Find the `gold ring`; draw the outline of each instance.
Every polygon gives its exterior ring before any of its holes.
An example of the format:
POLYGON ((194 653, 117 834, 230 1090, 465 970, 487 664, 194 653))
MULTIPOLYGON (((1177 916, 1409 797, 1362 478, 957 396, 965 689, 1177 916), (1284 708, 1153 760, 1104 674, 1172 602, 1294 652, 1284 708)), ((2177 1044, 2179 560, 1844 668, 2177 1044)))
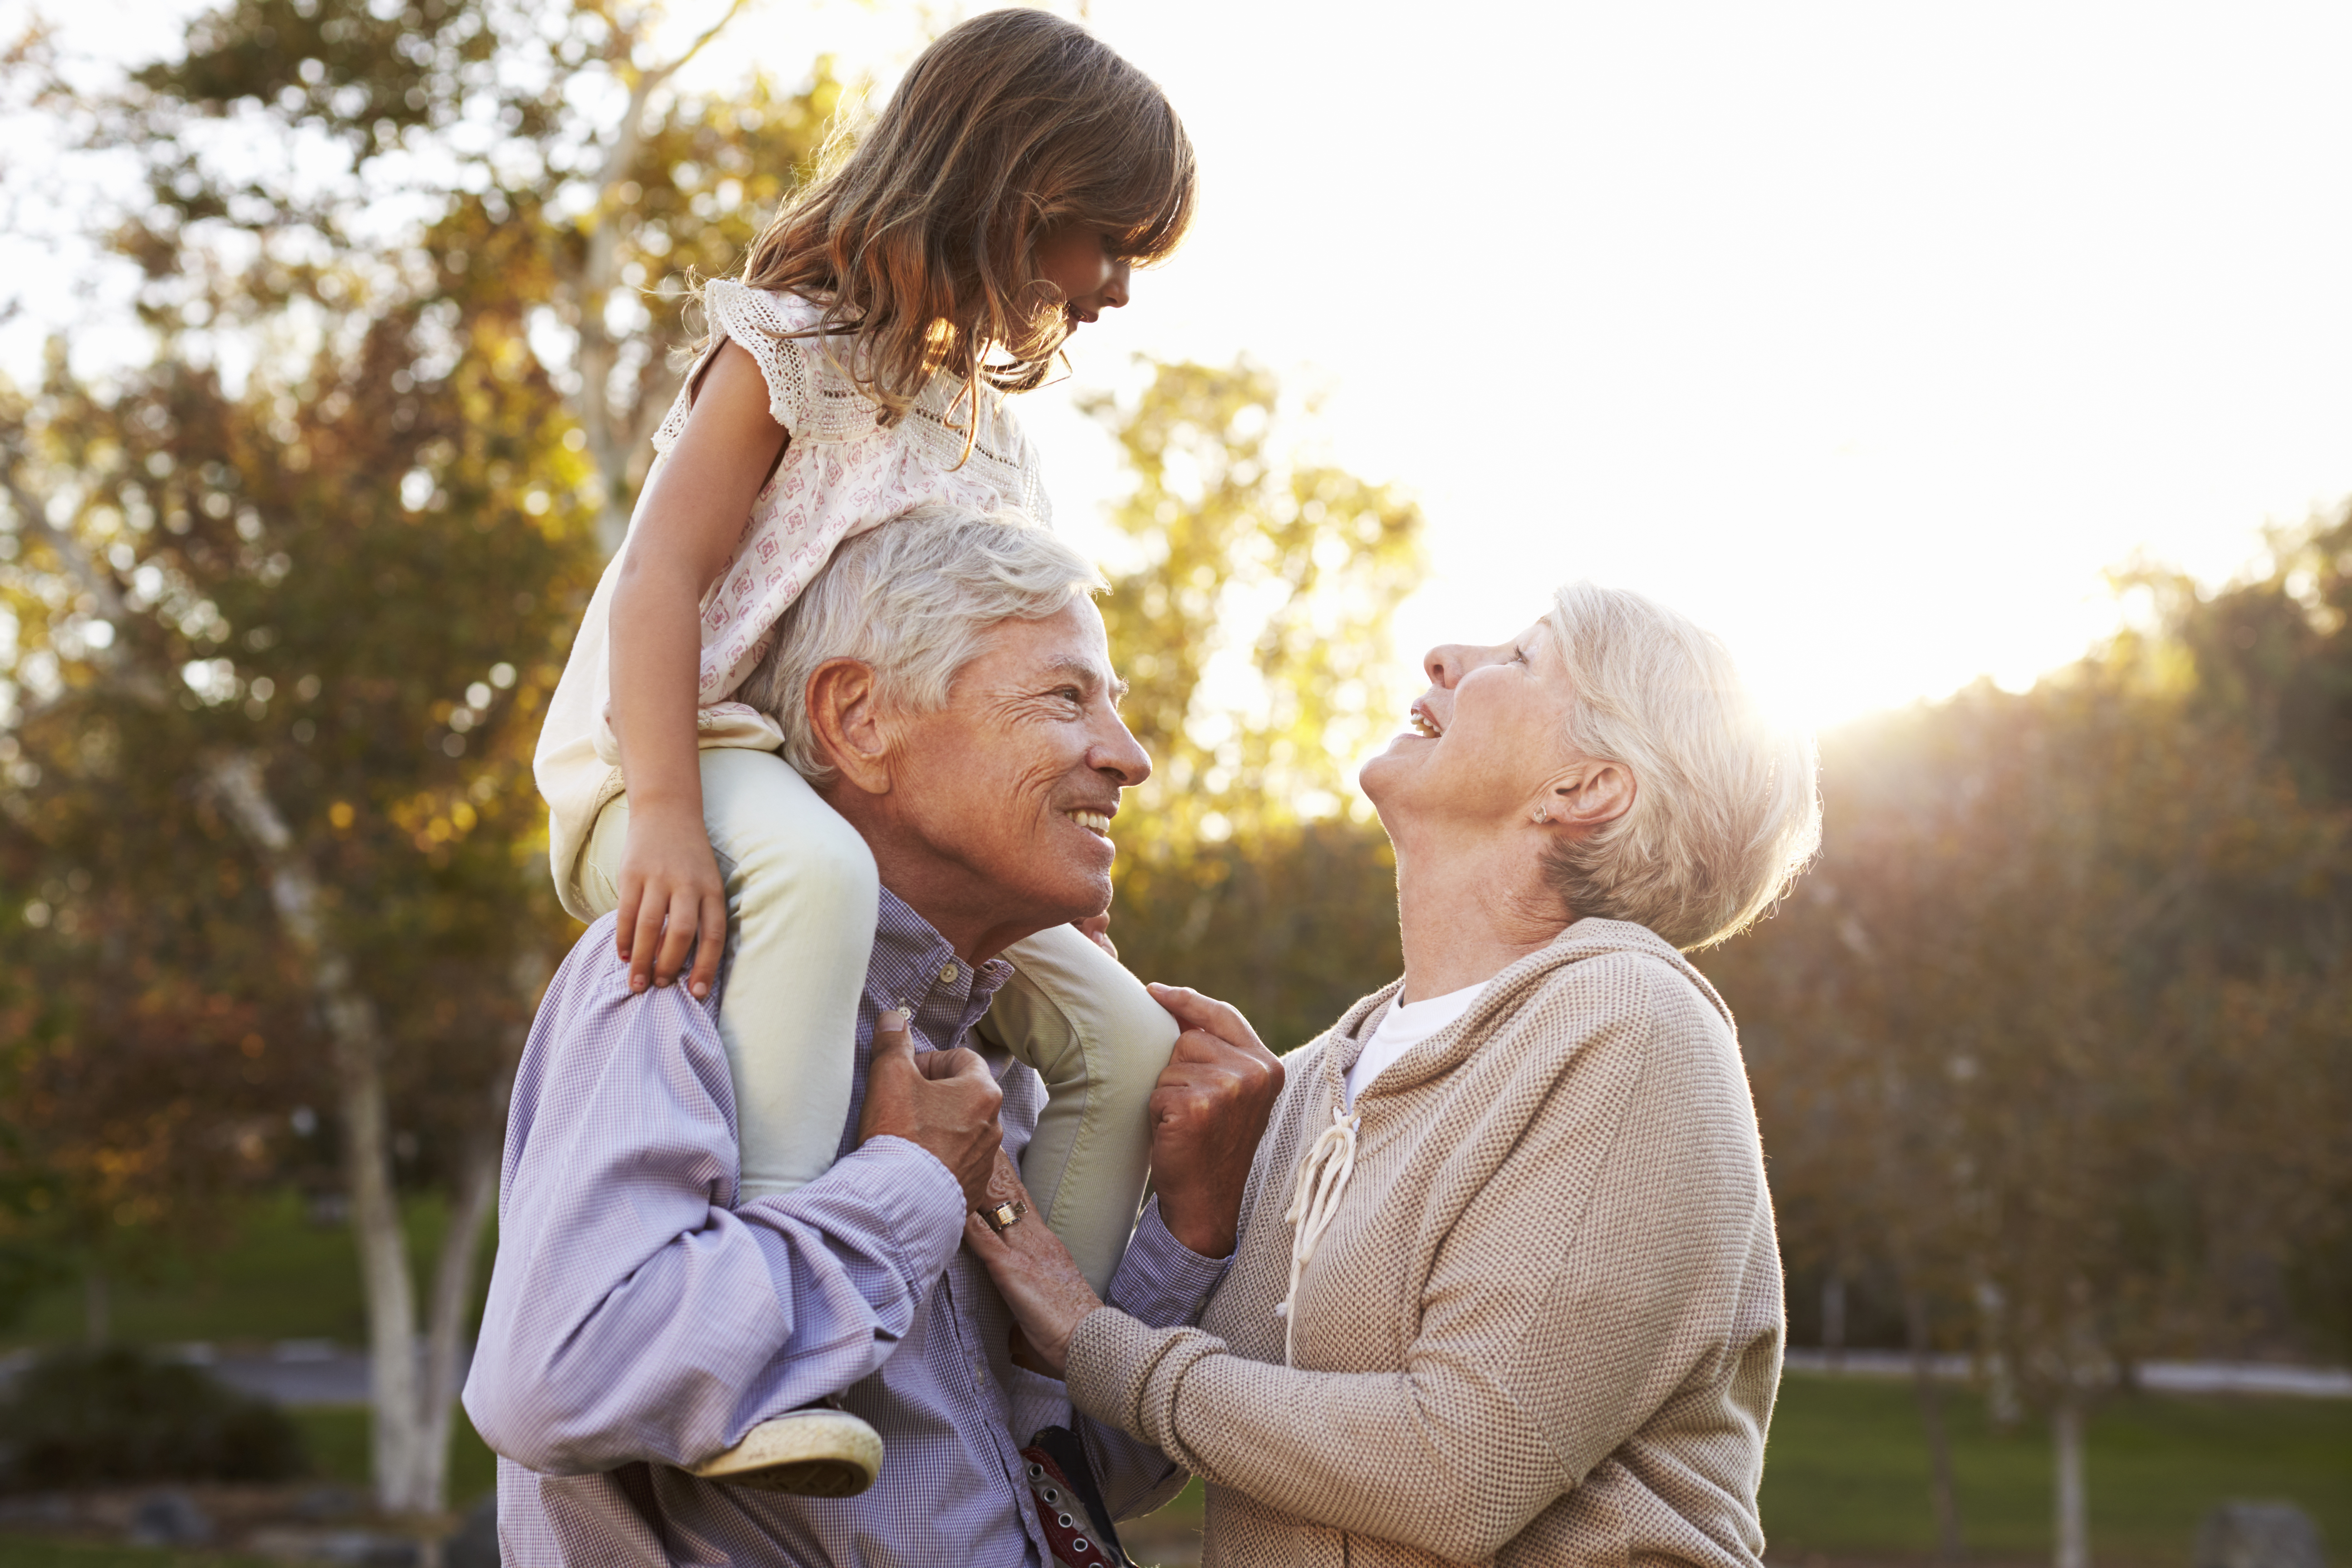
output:
POLYGON ((977 1211, 991 1229, 1000 1235, 1026 1214, 1028 1206, 1024 1202, 1010 1201, 977 1211))

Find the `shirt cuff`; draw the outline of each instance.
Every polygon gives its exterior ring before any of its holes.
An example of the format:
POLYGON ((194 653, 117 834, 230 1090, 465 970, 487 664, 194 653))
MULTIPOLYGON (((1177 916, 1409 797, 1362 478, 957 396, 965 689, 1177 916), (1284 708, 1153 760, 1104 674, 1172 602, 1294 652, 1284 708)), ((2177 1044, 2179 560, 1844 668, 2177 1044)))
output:
POLYGON ((1116 1309, 1108 1307, 1089 1312, 1073 1330, 1066 1367, 1066 1384, 1074 1409, 1154 1447, 1160 1446, 1145 1426, 1141 1408, 1143 1391, 1156 1364, 1176 1341, 1202 1338, 1195 1330, 1152 1328, 1116 1309))
POLYGON ((1174 1237, 1161 1217, 1157 1194, 1146 1204, 1126 1251, 1107 1291, 1107 1302, 1150 1328, 1164 1328, 1196 1323, 1230 1266, 1231 1258, 1210 1258, 1194 1252, 1174 1237))
MULTIPOLYGON (((965 1204, 961 1186, 940 1161, 919 1144, 889 1134, 870 1138, 813 1181, 789 1194, 754 1200, 754 1206, 774 1206, 801 1223, 816 1225, 818 1230, 867 1236, 893 1266, 910 1299, 920 1299, 947 1267, 963 1240, 965 1204)), ((779 1283, 789 1283, 790 1254, 779 1247, 770 1259, 785 1271, 779 1283)))

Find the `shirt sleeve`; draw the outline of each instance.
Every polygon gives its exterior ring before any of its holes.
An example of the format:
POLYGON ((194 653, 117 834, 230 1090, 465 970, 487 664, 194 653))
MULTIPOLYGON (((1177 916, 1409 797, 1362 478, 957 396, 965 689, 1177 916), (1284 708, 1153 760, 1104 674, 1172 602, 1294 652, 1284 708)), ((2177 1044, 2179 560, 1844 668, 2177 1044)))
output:
POLYGON ((675 986, 630 996, 624 970, 581 962, 608 922, 598 922, 560 973, 525 1051, 510 1110, 499 1250, 464 1405, 496 1452, 544 1475, 585 1474, 642 1460, 689 1467, 732 1447, 756 1422, 842 1389, 878 1369, 908 1331, 961 1239, 962 1194, 945 1166, 913 1142, 876 1137, 796 1192, 731 1207, 738 1156, 727 1068, 712 1015, 675 986))
MULTIPOLYGON (((1145 1205, 1135 1233, 1108 1288, 1108 1302, 1136 1321, 1161 1330, 1197 1323, 1230 1264, 1230 1258, 1208 1258, 1189 1249, 1167 1229, 1156 1194, 1145 1205)), ((1160 1448, 1082 1413, 1077 1415, 1078 1431, 1106 1502, 1116 1519, 1134 1518, 1158 1510, 1174 1498, 1190 1476, 1160 1448)))

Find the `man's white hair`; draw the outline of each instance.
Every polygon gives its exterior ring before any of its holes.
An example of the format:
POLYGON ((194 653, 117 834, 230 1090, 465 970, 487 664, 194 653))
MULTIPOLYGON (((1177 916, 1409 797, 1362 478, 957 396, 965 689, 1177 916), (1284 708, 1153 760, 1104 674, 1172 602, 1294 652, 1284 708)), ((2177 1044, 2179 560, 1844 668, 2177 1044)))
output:
POLYGON ((956 676, 982 652, 988 628, 1008 618, 1044 619, 1108 587, 1093 565, 1058 537, 1017 510, 993 513, 935 504, 912 510, 844 543, 778 623, 769 649, 738 690, 737 699, 774 717, 784 733, 783 758, 814 784, 828 784, 835 775, 808 716, 805 694, 811 675, 829 658, 855 658, 873 669, 882 702, 908 710, 935 710, 946 706, 956 676))
POLYGON ((1771 722, 1759 710, 1722 642, 1684 617, 1635 594, 1580 583, 1560 588, 1548 620, 1567 667, 1572 695, 1567 738, 1580 755, 1623 763, 1635 778, 1635 801, 1626 815, 1580 842, 1560 841, 1547 856, 1547 878, 1573 915, 1639 922, 1683 951, 1710 946, 1737 933, 1769 909, 1818 848, 1821 829, 1816 748, 1809 732, 1771 722))

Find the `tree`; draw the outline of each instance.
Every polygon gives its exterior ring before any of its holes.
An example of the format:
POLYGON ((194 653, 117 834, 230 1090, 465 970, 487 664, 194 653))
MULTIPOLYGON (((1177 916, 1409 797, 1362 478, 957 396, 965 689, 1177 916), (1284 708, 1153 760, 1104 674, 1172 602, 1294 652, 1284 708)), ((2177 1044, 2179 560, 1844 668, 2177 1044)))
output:
MULTIPOLYGON (((156 974, 242 997, 289 1022, 198 1040, 173 1013, 175 1047, 218 1069, 282 1037, 330 1059, 374 1350, 377 1500, 387 1510, 431 1513, 442 1505, 451 1374, 470 1297, 473 1243, 493 1200, 505 1077, 538 987, 571 929, 552 905, 527 755, 566 641, 642 478, 648 434, 675 388, 681 275, 722 271, 808 165, 839 92, 826 69, 793 93, 761 76, 727 95, 679 95, 673 75, 729 21, 665 47, 656 12, 426 0, 399 9, 338 0, 235 0, 191 24, 184 51, 92 102, 51 81, 48 100, 92 148, 129 150, 144 166, 149 201, 92 220, 140 269, 153 360, 110 388, 79 387, 60 368, 6 420, 14 610, 11 843, 26 885, 75 889, 44 903, 58 932, 110 929, 80 959, 99 997, 114 962, 144 944, 156 974), (427 1302, 426 1366, 413 1362, 417 1305, 396 1218, 401 1187, 436 1180, 449 1188, 454 1216, 427 1302)), ((52 1008, 47 1038, 121 1062, 129 1036, 52 1008)), ((190 1169, 179 1144, 152 1162, 169 1184, 190 1169)), ((20 75, 47 67, 34 48, 14 60, 20 75)))
POLYGON ((1131 967, 1218 994, 1242 1006, 1279 1050, 1318 1035, 1349 1000, 1399 971, 1391 855, 1345 770, 1402 704, 1386 679, 1391 615, 1422 574, 1421 510, 1404 495, 1303 455, 1287 431, 1280 388, 1271 374, 1244 361, 1225 367, 1162 363, 1132 404, 1097 395, 1087 405, 1118 441, 1135 485, 1111 513, 1141 556, 1103 605, 1116 666, 1133 686, 1122 710, 1156 765, 1122 824, 1117 934, 1131 967))
POLYGON ((2088 1563, 2080 1441, 2084 1405, 2150 1354, 2206 1346, 2243 1322, 2230 1289, 2248 1258, 2283 1257, 2316 1215, 2309 1195, 2345 1192, 2334 1149, 2352 1051, 2340 936, 2347 814, 2305 792, 2258 702, 2199 674, 2207 614, 2235 615, 2226 600, 2197 608, 2014 697, 1985 688, 1859 726, 1824 749, 1830 829, 1822 866, 1780 916, 1710 963, 1741 1015, 1793 1257, 1850 1247, 1874 1254, 1905 1299, 1924 1352, 1934 1302, 1972 1307, 1986 1373, 2050 1416, 2058 1454, 2061 1568, 2088 1563))

